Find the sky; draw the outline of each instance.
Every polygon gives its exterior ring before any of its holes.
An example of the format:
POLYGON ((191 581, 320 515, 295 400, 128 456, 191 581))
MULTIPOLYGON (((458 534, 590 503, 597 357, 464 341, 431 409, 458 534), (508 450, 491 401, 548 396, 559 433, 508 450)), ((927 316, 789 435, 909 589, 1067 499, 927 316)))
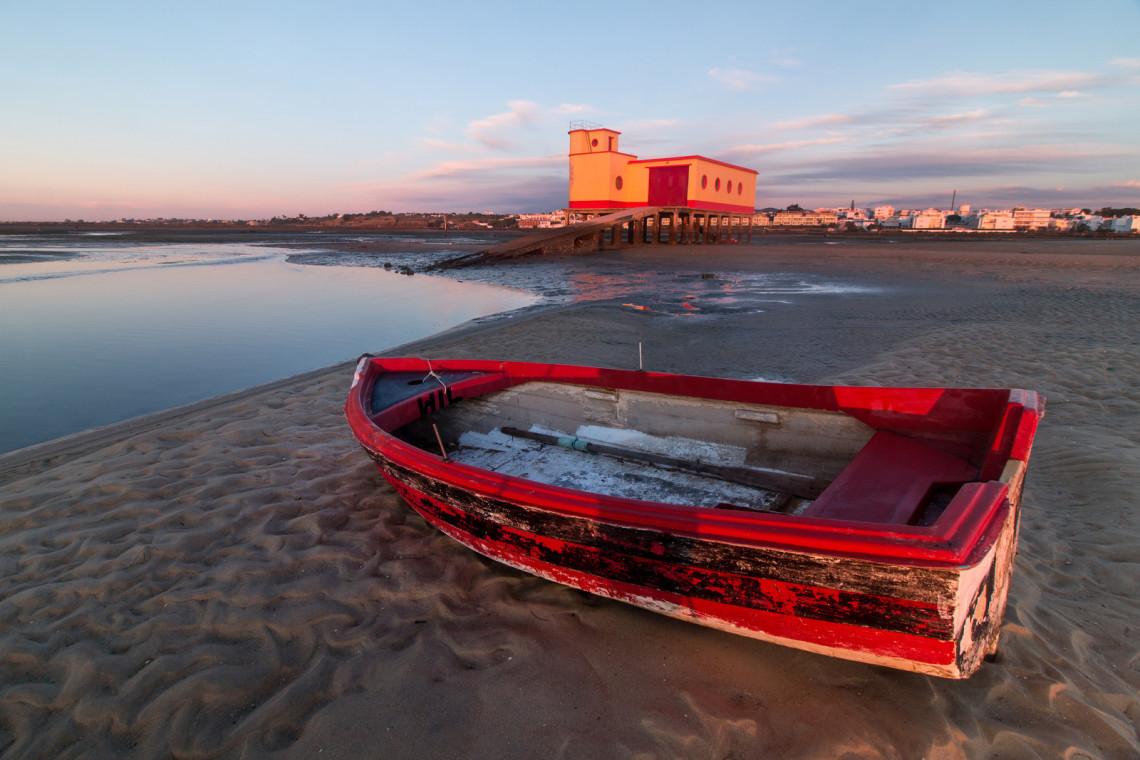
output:
POLYGON ((948 206, 954 189, 959 201, 977 206, 1140 206, 1140 0, 1105 0, 1083 4, 1040 2, 859 3, 649 2, 496 3, 198 2, 0 2, 0 221, 172 217, 241 218, 365 211, 545 211, 566 205, 568 122, 586 120, 623 131, 621 149, 645 157, 700 153, 758 170, 757 207, 859 205, 948 206))

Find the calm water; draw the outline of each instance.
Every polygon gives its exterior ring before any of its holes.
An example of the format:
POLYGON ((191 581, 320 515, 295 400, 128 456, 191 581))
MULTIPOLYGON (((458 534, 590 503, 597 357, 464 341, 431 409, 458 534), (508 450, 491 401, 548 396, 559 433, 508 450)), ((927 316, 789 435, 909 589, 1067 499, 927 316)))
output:
POLYGON ((485 284, 422 276, 407 277, 373 268, 287 264, 284 250, 242 243, 162 244, 138 245, 116 236, 0 236, 0 451, 6 451, 71 433, 293 375, 420 338, 473 318, 528 305, 537 299, 526 292, 485 284))

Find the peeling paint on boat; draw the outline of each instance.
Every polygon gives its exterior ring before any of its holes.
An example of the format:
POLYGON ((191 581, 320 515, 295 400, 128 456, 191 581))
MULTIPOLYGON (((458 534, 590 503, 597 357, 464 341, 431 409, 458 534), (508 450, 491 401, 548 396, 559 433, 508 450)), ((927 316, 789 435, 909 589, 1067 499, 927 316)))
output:
MULTIPOLYGON (((510 566, 599 595, 719 629, 827 655, 949 678, 967 678, 996 650, 1016 547, 1023 475, 1044 401, 1027 391, 789 386, 604 369, 503 362, 434 362, 462 378, 448 386, 456 401, 445 410, 425 411, 419 402, 436 388, 372 409, 372 385, 382 378, 395 390, 424 363, 413 359, 373 359, 350 394, 345 409, 355 434, 393 488, 429 523, 466 546, 510 566), (557 419, 571 419, 575 411, 653 421, 652 410, 665 414, 668 430, 717 429, 717 424, 745 424, 748 431, 774 432, 771 427, 735 417, 734 409, 773 410, 790 417, 765 444, 786 443, 797 414, 806 413, 815 429, 834 434, 844 447, 867 440, 861 430, 838 420, 848 414, 868 429, 930 434, 945 452, 976 452, 978 481, 965 483, 929 523, 883 523, 678 504, 640 494, 634 499, 599 492, 590 472, 576 488, 552 484, 441 458, 391 433, 453 414, 466 421, 519 413, 520 404, 553 403, 557 419), (613 389, 619 411, 581 393, 581 385, 613 389), (702 408, 710 410, 706 424, 689 424, 702 408), (580 389, 572 394, 550 391, 557 382, 580 389)), ((614 428, 592 420, 563 428, 632 446, 673 447, 670 451, 704 451, 731 458, 738 455, 730 449, 706 448, 646 429, 614 428)), ((478 442, 507 456, 534 453, 533 445, 497 440, 503 431, 483 425, 467 443, 478 442)), ((849 493, 880 493, 856 482, 849 493)), ((895 462, 879 458, 874 466, 890 468, 895 462)), ((601 456, 565 451, 575 457, 601 456)))

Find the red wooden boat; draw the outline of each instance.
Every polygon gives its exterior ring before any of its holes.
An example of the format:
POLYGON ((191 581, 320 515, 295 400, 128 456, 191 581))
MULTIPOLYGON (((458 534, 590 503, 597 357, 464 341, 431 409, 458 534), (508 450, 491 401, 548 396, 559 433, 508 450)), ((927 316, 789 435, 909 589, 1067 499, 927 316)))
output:
POLYGON ((1044 399, 1026 390, 818 386, 759 382, 535 363, 365 358, 358 364, 345 412, 356 437, 402 497, 432 525, 477 552, 538 576, 679 618, 813 652, 950 678, 968 678, 997 647, 1018 535, 1020 495, 1044 399))

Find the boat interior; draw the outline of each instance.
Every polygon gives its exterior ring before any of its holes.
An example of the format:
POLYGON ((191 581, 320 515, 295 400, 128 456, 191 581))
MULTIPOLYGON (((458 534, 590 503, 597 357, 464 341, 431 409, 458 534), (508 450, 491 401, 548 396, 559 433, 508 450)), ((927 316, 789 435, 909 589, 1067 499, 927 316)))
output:
POLYGON ((743 510, 897 525, 932 525, 964 484, 993 478, 993 453, 1009 391, 977 391, 985 401, 959 430, 945 424, 922 427, 916 414, 886 425, 891 417, 871 411, 864 414, 793 405, 743 402, 544 380, 503 383, 452 398, 451 390, 480 375, 476 372, 385 372, 372 385, 371 410, 382 410, 416 396, 421 407, 413 420, 388 429, 401 440, 453 461, 505 475, 598 494, 704 508, 743 510))

